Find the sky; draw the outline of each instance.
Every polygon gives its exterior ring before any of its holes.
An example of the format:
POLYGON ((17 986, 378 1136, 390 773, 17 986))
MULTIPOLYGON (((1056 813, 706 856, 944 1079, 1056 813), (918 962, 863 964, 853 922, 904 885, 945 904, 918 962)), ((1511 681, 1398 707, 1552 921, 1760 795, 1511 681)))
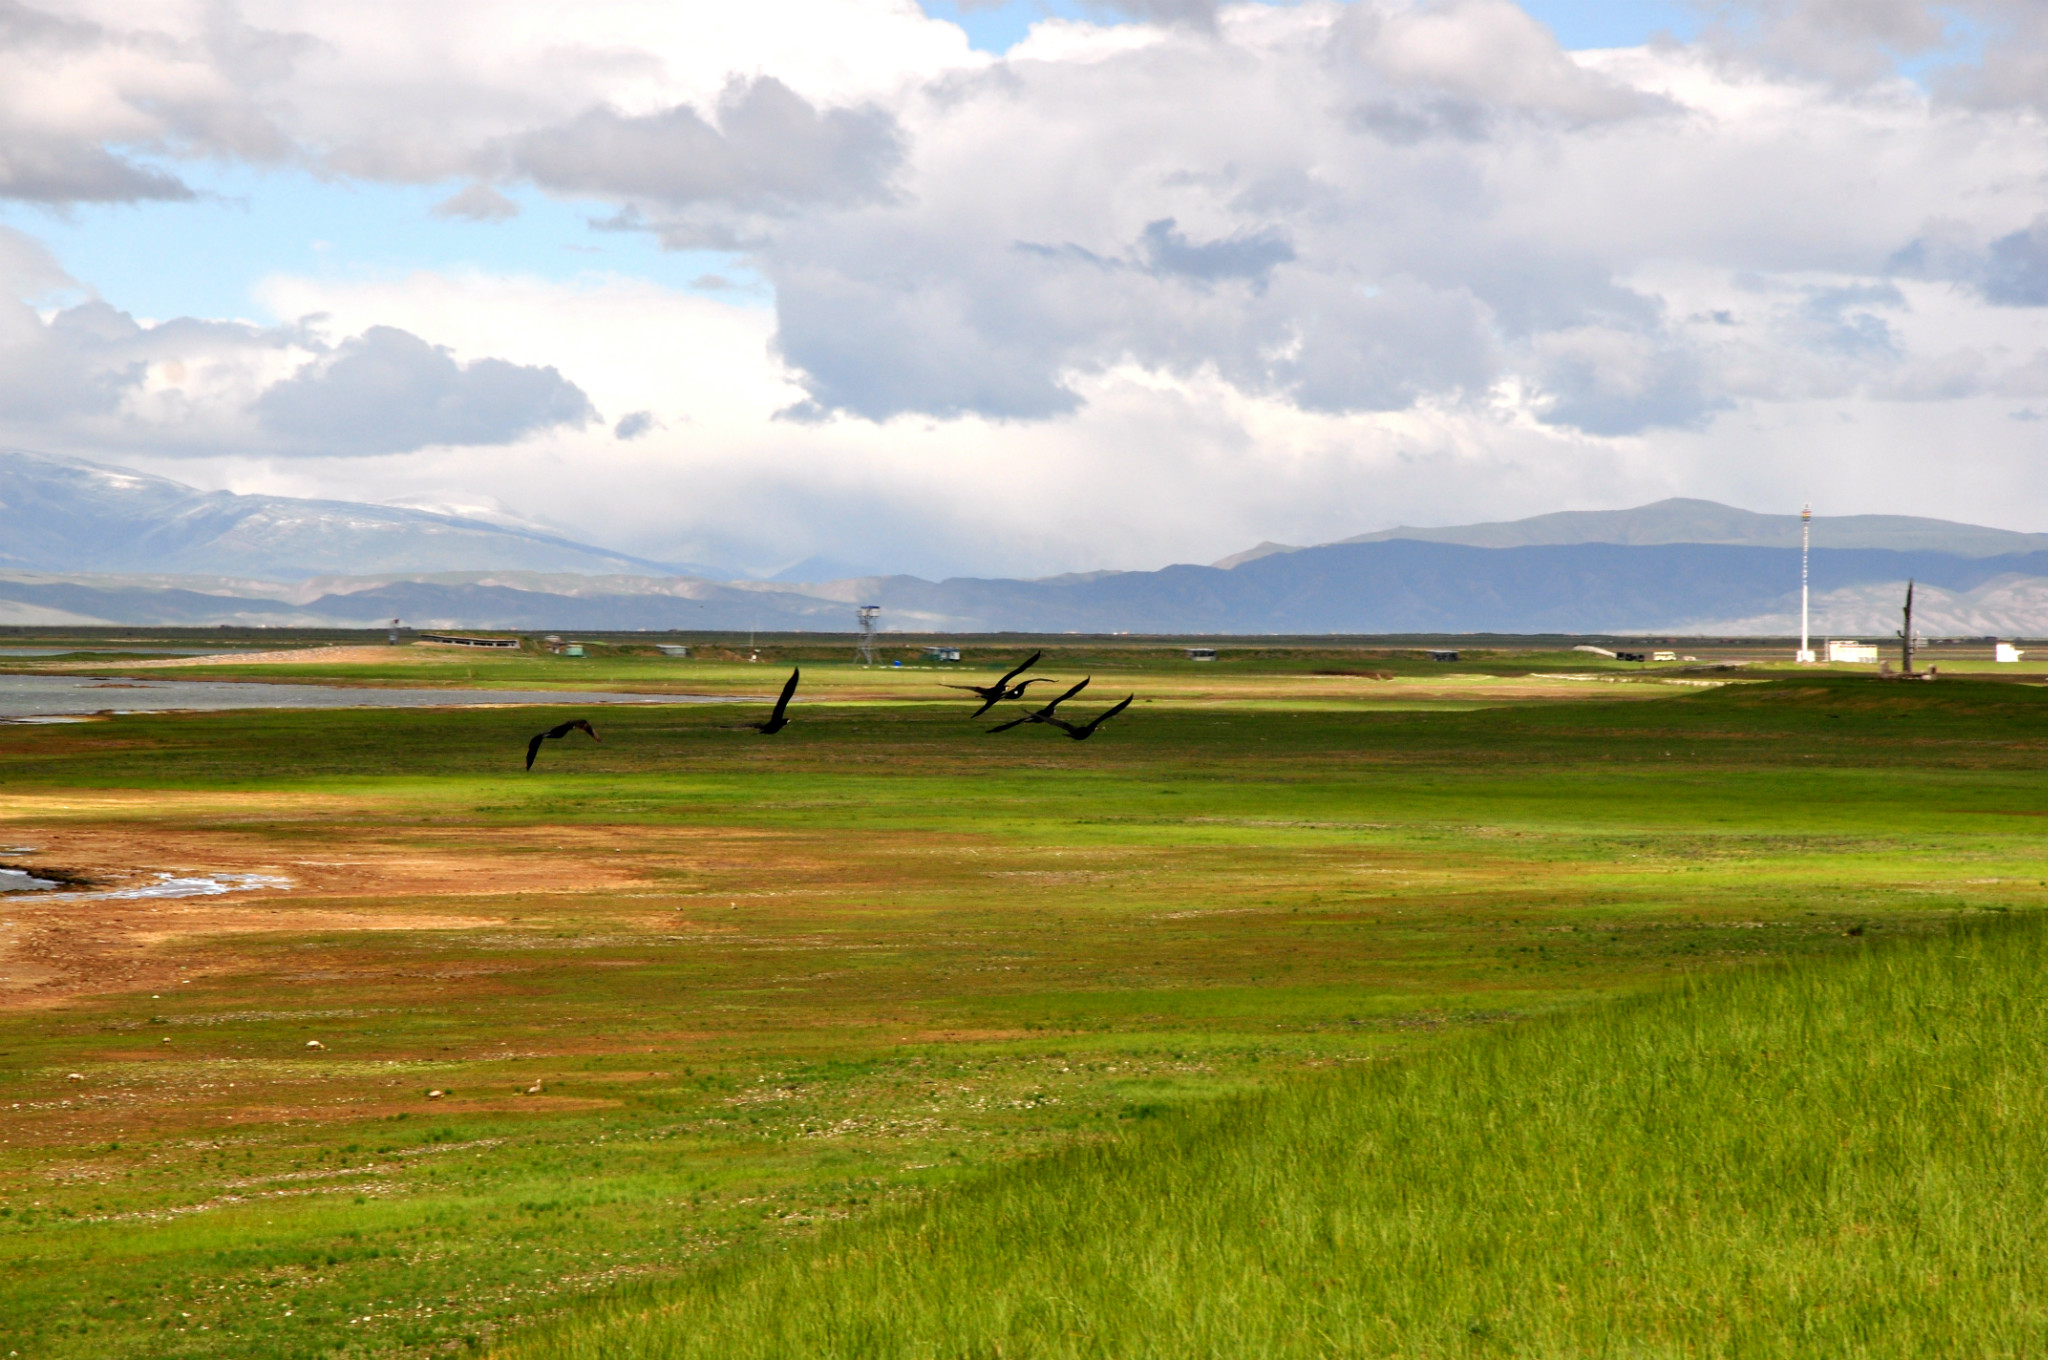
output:
POLYGON ((2048 5, 2021 0, 1340 0, 1230 4, 1204 0, 778 0, 743 6, 683 0, 435 0, 0 0, 0 444, 142 469, 203 487, 436 507, 523 523, 653 559, 738 573, 1028 575, 1214 560, 1266 540, 1311 544, 1401 524, 1461 523, 1696 496, 1772 512, 1927 514, 2030 531, 2048 519, 2048 5))

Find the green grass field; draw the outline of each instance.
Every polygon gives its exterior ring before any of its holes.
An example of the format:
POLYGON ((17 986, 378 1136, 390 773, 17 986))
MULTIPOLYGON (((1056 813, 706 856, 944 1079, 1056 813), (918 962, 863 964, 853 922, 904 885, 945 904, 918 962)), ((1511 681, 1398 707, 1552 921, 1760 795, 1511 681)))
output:
POLYGON ((1285 1083, 1264 1094, 1186 1112, 1138 1134, 1003 1170, 965 1191, 780 1251, 758 1252, 645 1297, 627 1298, 506 1353, 557 1360, 820 1356, 1088 1357, 2034 1355, 2048 1348, 2048 1291, 2038 1245, 2048 1222, 2048 1096, 2039 1068, 2048 1047, 2048 930, 2032 915, 2004 925, 1684 983, 1650 999, 1445 1042, 1409 1060, 1285 1083))
MULTIPOLYGON (((1976 1222, 1990 1174, 2031 1175, 1975 1134, 1928 1161, 1935 1120, 2033 1119, 2015 1077, 1994 1106, 1941 1105, 1914 1052, 1981 1073, 2041 1051, 2022 1001, 1955 990, 2029 966, 2032 928, 1985 928, 2048 901, 2042 689, 1983 680, 1909 686, 1830 676, 1713 688, 1545 679, 1537 664, 1398 669, 1373 656, 1282 657, 1200 671, 1140 652, 1099 658, 1083 715, 1134 689, 1142 702, 1085 745, 1032 729, 989 738, 921 674, 858 673, 806 660, 817 696, 776 739, 736 729, 753 705, 597 710, 603 744, 549 743, 531 777, 519 772, 525 735, 573 709, 168 715, 0 730, 7 865, 65 868, 111 885, 136 872, 274 872, 293 887, 195 903, 0 904, 0 1351, 58 1357, 420 1355, 503 1347, 511 1354, 1784 1354, 1788 1337, 1843 1351, 1896 1298, 1926 1339, 1975 1318, 1960 1355, 2038 1349, 2037 1292, 2011 1253, 2037 1210, 2015 1192, 1976 1222), (1912 1040, 1895 1018, 1939 986, 1954 1013, 2003 1006, 2004 1044, 1912 1040), (1908 1161, 1947 1227, 1900 1219, 1908 1161), (1855 1096, 1841 1107, 1778 1099, 1786 1084, 1855 1096), (1770 1167, 1834 1168, 1820 1193, 1770 1167), (1651 1107, 1689 1110, 1693 1138, 1651 1120, 1651 1107)), ((763 665, 595 658, 593 689, 660 665, 678 689, 758 694, 763 665)), ((554 682, 568 661, 466 659, 479 684, 554 682)), ((300 677, 414 684, 414 676, 309 665, 300 677)))

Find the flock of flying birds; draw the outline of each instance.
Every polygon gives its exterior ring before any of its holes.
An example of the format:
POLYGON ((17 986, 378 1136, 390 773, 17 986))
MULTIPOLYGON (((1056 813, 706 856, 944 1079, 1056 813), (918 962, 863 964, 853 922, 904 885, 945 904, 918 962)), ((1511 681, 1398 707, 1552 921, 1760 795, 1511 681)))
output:
MULTIPOLYGON (((1034 722, 1050 725, 1076 741, 1088 740, 1106 722, 1132 704, 1136 695, 1130 695, 1084 724, 1073 724, 1057 716, 1057 709, 1087 687, 1091 678, 1085 678, 1039 708, 987 730, 994 734, 1034 722)), ((1023 699, 1032 684, 1057 682, 1040 676, 1020 681, 1016 678, 1042 658, 1042 651, 1037 651, 991 685, 983 686, 946 683, 944 687, 967 691, 983 700, 972 716, 979 717, 1001 701, 1023 699)), ((800 669, 793 669, 777 700, 770 716, 765 721, 744 725, 764 735, 773 735, 788 725, 787 708, 800 680, 800 669)), ((579 717, 532 736, 526 747, 526 770, 531 770, 543 742, 580 730, 595 740, 601 741, 590 722, 579 717)))

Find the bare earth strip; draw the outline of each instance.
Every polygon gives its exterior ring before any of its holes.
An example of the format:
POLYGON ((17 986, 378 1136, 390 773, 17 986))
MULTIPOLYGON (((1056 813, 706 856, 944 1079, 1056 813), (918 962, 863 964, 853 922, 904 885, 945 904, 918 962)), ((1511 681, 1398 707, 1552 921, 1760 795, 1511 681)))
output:
POLYGON ((385 646, 341 646, 258 652, 92 663, 92 669, 124 670, 179 669, 209 666, 336 664, 391 664, 409 660, 446 662, 446 653, 413 653, 410 649, 385 646))

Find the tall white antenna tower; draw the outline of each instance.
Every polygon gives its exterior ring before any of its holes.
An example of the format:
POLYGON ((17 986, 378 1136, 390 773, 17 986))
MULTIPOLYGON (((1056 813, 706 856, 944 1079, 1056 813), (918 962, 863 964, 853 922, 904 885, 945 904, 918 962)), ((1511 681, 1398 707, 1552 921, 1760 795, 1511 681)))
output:
POLYGON ((861 664, 865 666, 872 666, 874 660, 873 653, 873 638, 876 618, 880 611, 880 606, 876 605, 858 606, 857 615, 860 633, 857 649, 857 654, 861 664))
POLYGON ((1800 646, 1796 660, 1803 664, 1813 664, 1816 658, 1810 644, 1809 619, 1809 586, 1808 559, 1810 547, 1810 528, 1811 514, 1810 503, 1802 507, 1802 558, 1801 571, 1802 587, 1801 632, 1800 646))

